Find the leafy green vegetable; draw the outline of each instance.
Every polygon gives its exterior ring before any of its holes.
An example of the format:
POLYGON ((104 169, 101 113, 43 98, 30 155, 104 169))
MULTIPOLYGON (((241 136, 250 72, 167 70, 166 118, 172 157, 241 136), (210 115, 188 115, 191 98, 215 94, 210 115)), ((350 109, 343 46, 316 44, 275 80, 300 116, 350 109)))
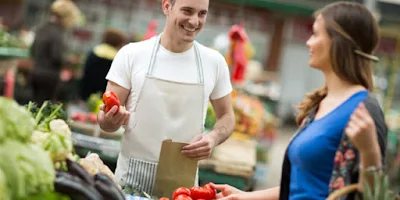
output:
POLYGON ((56 119, 61 119, 67 122, 68 118, 68 117, 66 113, 62 108, 63 104, 59 103, 60 104, 54 104, 50 102, 52 101, 45 101, 39 109, 37 105, 38 104, 31 102, 30 101, 28 105, 26 105, 28 111, 31 112, 33 117, 34 117, 36 126, 36 130, 40 130, 46 132, 50 131, 49 123, 53 120, 56 119))
POLYGON ((22 106, 18 105, 15 101, 2 97, 0 97, 0 143, 10 139, 17 140, 21 142, 25 142, 29 141, 32 133, 34 129, 34 120, 29 112, 22 106))
POLYGON ((26 197, 33 194, 52 192, 54 188, 53 184, 55 179, 55 171, 51 160, 47 152, 35 144, 24 144, 15 140, 6 140, 0 147, 0 169, 2 169, 7 178, 7 188, 10 193, 11 199, 18 199, 26 197))
POLYGON ((5 175, 3 171, 0 168, 0 200, 10 200, 10 195, 8 191, 7 184, 7 180, 5 175))
POLYGON ((205 127, 208 129, 212 129, 214 126, 216 122, 216 117, 215 113, 211 104, 209 104, 207 110, 206 118, 205 123, 205 127))
POLYGON ((19 199, 22 200, 70 200, 70 198, 61 194, 60 194, 56 192, 48 192, 50 193, 45 193, 34 195, 25 198, 19 199))
POLYGON ((154 200, 158 200, 159 198, 155 196, 151 196, 145 192, 138 189, 129 185, 126 185, 122 187, 122 192, 125 194, 136 196, 144 197, 150 199, 154 200))
POLYGON ((33 142, 40 145, 43 149, 49 152, 50 156, 54 162, 60 161, 64 161, 71 153, 73 149, 73 146, 71 136, 71 132, 67 124, 62 120, 52 120, 49 124, 50 128, 49 132, 44 132, 37 130, 33 132, 32 137, 33 142))
POLYGON ((99 105, 101 105, 103 101, 102 100, 102 94, 100 93, 94 93, 90 95, 87 101, 87 104, 90 112, 97 113, 99 110, 99 105))

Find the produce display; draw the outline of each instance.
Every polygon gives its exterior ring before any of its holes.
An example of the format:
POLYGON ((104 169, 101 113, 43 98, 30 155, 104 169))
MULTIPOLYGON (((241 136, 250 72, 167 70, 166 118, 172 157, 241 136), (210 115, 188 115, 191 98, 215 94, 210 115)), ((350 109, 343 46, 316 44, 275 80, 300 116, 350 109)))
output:
MULTIPOLYGON (((216 191, 214 187, 209 183, 201 187, 197 186, 193 186, 192 188, 181 187, 174 190, 171 200, 212 200, 216 198, 216 191)), ((170 200, 170 198, 166 197, 156 198, 158 197, 152 197, 144 192, 138 192, 137 190, 127 187, 123 189, 126 194, 134 194, 135 196, 144 197, 149 199, 162 200, 170 200)))
POLYGON ((90 174, 78 163, 67 160, 68 171, 57 171, 57 176, 54 185, 57 192, 64 194, 71 198, 71 200, 75 199, 96 200, 124 200, 125 196, 112 179, 105 175, 101 173, 96 173, 94 176, 90 174))
POLYGON ((23 41, 7 32, 4 30, 0 30, 0 47, 11 48, 26 48, 26 45, 23 41))
POLYGON ((81 158, 79 161, 80 165, 87 171, 92 175, 95 175, 99 173, 103 174, 107 176, 112 180, 114 180, 115 183, 116 181, 115 176, 109 168, 109 167, 106 166, 100 158, 98 154, 93 153, 89 153, 85 158, 81 158))
POLYGON ((216 116, 212 106, 210 102, 208 105, 206 116, 205 125, 206 130, 207 129, 212 129, 214 126, 216 122, 216 116))
POLYGON ((51 159, 55 163, 57 168, 61 167, 61 165, 65 165, 64 161, 69 157, 73 160, 73 156, 72 152, 73 146, 71 138, 71 132, 68 125, 65 120, 67 120, 67 115, 61 108, 63 104, 55 105, 48 101, 45 101, 39 109, 37 105, 31 102, 27 105, 27 109, 31 112, 35 122, 34 125, 34 130, 31 138, 32 142, 37 144, 41 146, 45 151, 49 152, 51 159))
POLYGON ((115 179, 114 175, 109 168, 105 166, 97 154, 90 154, 85 158, 80 159, 77 155, 74 155, 73 143, 71 139, 71 131, 68 124, 65 120, 67 115, 62 108, 62 104, 54 104, 50 102, 46 102, 40 107, 33 103, 23 106, 19 105, 14 101, 6 98, 0 97, 0 149, 0 200, 67 200, 71 199, 94 200, 118 200, 126 199, 115 179))
POLYGON ((96 114, 91 112, 87 113, 78 111, 72 114, 71 114, 70 118, 75 121, 77 122, 91 124, 97 124, 97 116, 96 114))
POLYGON ((97 114, 100 110, 100 105, 104 104, 103 103, 102 97, 100 93, 95 93, 90 95, 87 101, 87 105, 88 105, 89 112, 97 114))
POLYGON ((236 124, 235 129, 236 132, 245 133, 255 137, 260 133, 263 128, 266 121, 266 116, 265 118, 266 113, 264 109, 263 105, 259 99, 255 97, 251 97, 245 94, 240 93, 236 91, 233 96, 232 101, 235 113, 236 124))
POLYGON ((0 176, 2 176, 0 184, 0 191, 4 191, 0 199, 4 200, 15 199, 23 199, 33 195, 39 195, 53 192, 54 188, 53 184, 56 176, 52 160, 46 151, 39 146, 31 142, 31 136, 35 128, 35 121, 29 111, 15 102, 6 98, 0 97, 0 158, 0 176))

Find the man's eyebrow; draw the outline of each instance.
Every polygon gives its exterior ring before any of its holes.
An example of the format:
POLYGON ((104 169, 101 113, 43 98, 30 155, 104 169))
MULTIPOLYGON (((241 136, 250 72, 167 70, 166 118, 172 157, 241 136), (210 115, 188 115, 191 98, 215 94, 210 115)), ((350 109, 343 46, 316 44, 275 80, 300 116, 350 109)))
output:
MULTIPOLYGON (((194 8, 190 7, 183 7, 180 9, 185 10, 189 10, 191 11, 196 10, 194 8)), ((209 11, 207 9, 204 9, 200 11, 203 12, 207 13, 209 11)))

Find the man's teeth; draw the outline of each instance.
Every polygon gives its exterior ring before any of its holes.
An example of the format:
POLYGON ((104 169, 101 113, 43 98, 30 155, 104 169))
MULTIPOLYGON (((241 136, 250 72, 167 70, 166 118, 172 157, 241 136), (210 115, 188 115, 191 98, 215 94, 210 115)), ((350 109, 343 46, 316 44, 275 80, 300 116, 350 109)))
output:
POLYGON ((193 32, 197 29, 191 29, 184 27, 185 30, 192 32, 193 32))

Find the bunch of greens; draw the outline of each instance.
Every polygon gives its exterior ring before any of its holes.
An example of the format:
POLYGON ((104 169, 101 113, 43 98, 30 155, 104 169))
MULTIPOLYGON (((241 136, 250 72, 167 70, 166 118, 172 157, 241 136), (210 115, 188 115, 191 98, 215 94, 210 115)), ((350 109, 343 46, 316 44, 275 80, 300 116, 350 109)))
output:
POLYGON ((26 105, 28 111, 32 113, 32 115, 35 120, 36 130, 38 130, 46 132, 50 130, 49 124, 52 120, 56 119, 60 119, 65 121, 69 120, 68 119, 67 113, 62 109, 63 104, 59 103, 60 104, 53 104, 53 103, 49 101, 45 101, 39 109, 38 105, 35 103, 31 102, 30 101, 28 105, 26 105))
POLYGON ((31 102, 26 106, 28 111, 30 111, 35 120, 35 130, 34 130, 31 138, 34 143, 39 144, 42 148, 50 153, 50 156, 54 163, 61 161, 65 161, 68 157, 72 157, 73 146, 71 136, 71 132, 69 127, 66 122, 67 118, 67 114, 65 112, 62 108, 63 104, 54 104, 49 101, 45 101, 39 109, 37 104, 31 102))
POLYGON ((128 185, 126 185, 122 187, 122 190, 124 194, 126 194, 136 196, 143 197, 154 200, 158 200, 159 198, 155 196, 151 196, 145 192, 140 190, 135 187, 128 185))

